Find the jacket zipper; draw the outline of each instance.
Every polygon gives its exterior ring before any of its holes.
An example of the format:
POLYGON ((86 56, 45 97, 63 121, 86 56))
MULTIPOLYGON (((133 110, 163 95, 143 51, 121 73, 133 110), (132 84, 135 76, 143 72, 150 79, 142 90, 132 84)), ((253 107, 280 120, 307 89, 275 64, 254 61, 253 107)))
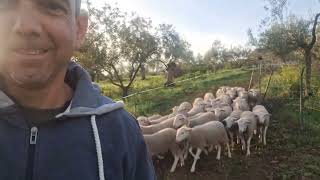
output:
POLYGON ((34 126, 34 127, 31 128, 30 133, 29 147, 28 152, 27 170, 26 175, 26 180, 31 180, 33 179, 34 163, 35 155, 35 151, 38 135, 38 128, 34 126))

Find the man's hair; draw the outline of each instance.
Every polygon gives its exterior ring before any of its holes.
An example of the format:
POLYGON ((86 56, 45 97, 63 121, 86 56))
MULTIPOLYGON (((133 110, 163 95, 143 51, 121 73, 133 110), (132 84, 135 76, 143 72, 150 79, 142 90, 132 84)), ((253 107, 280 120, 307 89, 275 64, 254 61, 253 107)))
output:
POLYGON ((75 1, 76 5, 76 14, 77 16, 80 15, 81 4, 81 0, 75 0, 76 2, 75 1))

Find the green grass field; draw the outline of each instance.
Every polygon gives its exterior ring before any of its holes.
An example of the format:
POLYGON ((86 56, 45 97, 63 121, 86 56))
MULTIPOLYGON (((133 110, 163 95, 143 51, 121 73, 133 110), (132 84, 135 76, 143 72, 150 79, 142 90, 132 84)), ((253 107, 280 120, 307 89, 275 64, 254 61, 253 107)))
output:
MULTIPOLYGON (((233 154, 233 158, 229 159, 223 156, 221 161, 215 160, 215 152, 210 153, 209 156, 202 155, 200 160, 197 164, 197 172, 192 175, 189 171, 192 161, 188 159, 185 167, 178 167, 175 173, 170 173, 169 170, 173 160, 169 153, 164 160, 154 160, 158 179, 165 179, 200 180, 233 179, 241 180, 254 179, 320 179, 320 112, 315 110, 306 110, 304 114, 305 124, 305 130, 300 132, 299 123, 299 116, 297 95, 295 91, 297 88, 295 84, 297 80, 296 74, 291 71, 297 71, 294 69, 288 69, 280 72, 276 72, 266 99, 265 105, 272 114, 272 120, 267 137, 268 145, 264 148, 253 139, 252 152, 252 156, 246 158, 243 152, 239 151, 239 146, 233 154)), ((215 92, 217 88, 223 85, 248 87, 251 72, 239 69, 227 70, 220 71, 216 74, 206 75, 194 80, 177 83, 175 87, 167 88, 162 88, 142 94, 130 97, 126 101, 126 109, 137 116, 143 115, 162 114, 162 115, 170 113, 172 107, 179 104, 184 101, 192 102, 197 97, 201 97, 207 92, 215 92)), ((150 76, 146 81, 137 81, 131 93, 135 93, 150 88, 162 87, 164 80, 162 76, 150 76)), ((115 99, 120 99, 121 92, 115 87, 106 83, 102 83, 103 90, 107 96, 110 96, 115 99)), ((305 103, 310 106, 311 101, 315 103, 313 107, 318 108, 320 105, 316 96, 311 98, 305 103)), ((190 78, 200 74, 188 74, 176 79, 178 81, 190 78)), ((265 85, 268 77, 263 79, 263 86, 265 85)))

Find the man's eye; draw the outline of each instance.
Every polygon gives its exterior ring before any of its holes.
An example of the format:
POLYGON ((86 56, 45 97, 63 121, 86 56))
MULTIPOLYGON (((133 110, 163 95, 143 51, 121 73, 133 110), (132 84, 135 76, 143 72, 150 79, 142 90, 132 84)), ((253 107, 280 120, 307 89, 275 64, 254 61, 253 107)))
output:
POLYGON ((67 8, 66 8, 62 5, 58 3, 51 2, 51 3, 49 2, 46 7, 49 12, 55 15, 58 15, 67 14, 68 12, 67 8))
POLYGON ((13 0, 12 1, 10 0, 0 0, 0 9, 5 9, 9 7, 13 2, 13 0))

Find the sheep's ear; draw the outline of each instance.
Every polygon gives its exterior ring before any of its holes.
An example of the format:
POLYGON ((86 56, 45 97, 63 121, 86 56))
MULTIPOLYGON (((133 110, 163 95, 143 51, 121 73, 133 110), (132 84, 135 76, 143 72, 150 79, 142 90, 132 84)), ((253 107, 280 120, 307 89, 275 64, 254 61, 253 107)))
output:
POLYGON ((221 111, 224 112, 227 112, 223 109, 219 110, 221 111))

